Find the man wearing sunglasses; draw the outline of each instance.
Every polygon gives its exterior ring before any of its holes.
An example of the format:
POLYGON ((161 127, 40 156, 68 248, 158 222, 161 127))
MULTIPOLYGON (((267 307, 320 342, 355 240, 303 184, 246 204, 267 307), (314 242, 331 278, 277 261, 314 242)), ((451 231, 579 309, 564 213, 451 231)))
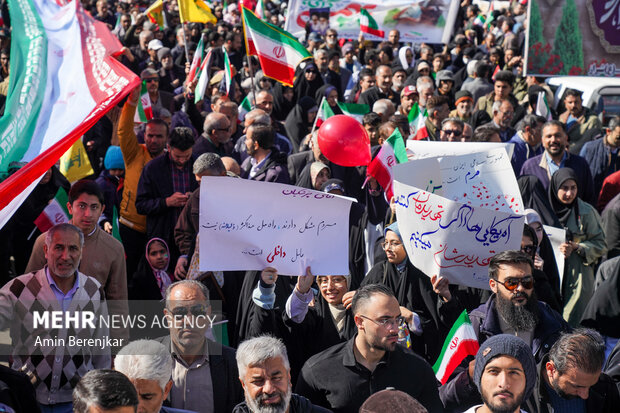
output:
POLYGON ((239 381, 234 349, 209 340, 205 336, 213 318, 208 300, 209 292, 202 283, 192 280, 183 280, 170 285, 166 291, 166 303, 164 311, 169 328, 170 335, 158 340, 170 349, 174 363, 172 373, 173 386, 170 392, 170 407, 195 411, 200 413, 229 412, 242 400, 242 393, 239 381))
POLYGON ((313 404, 328 408, 335 412, 356 412, 367 398, 375 392, 391 387, 404 392, 415 398, 430 412, 442 412, 443 408, 438 396, 435 376, 428 363, 421 358, 397 345, 399 326, 404 322, 397 299, 388 287, 378 284, 368 284, 357 290, 352 301, 351 309, 357 329, 355 337, 315 355, 306 362, 298 378, 295 392, 311 400, 313 404))
MULTIPOLYGON (((519 251, 503 251, 492 257, 489 266, 489 287, 493 293, 487 302, 470 312, 469 316, 481 347, 488 338, 500 334, 510 334, 522 338, 530 347, 537 363, 540 363, 562 332, 571 330, 560 315, 545 303, 538 300, 534 290, 533 262, 531 256, 519 251)), ((475 361, 472 357, 467 357, 455 371, 450 381, 439 388, 440 396, 447 410, 461 411, 482 402, 473 380, 475 361)))
POLYGON ((442 121, 441 125, 440 140, 442 141, 455 142, 459 142, 463 141, 463 136, 464 122, 457 118, 447 118, 442 121))

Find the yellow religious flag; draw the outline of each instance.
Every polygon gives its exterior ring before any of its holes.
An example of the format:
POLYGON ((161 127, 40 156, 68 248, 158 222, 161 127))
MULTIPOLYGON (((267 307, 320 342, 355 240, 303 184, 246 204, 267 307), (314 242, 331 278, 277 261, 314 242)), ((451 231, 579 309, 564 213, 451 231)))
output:
POLYGON ((163 4, 163 0, 157 0, 145 11, 145 15, 148 17, 151 22, 157 24, 161 30, 165 29, 164 28, 164 23, 163 4))
POLYGON ((90 163, 84 146, 81 139, 78 139, 66 153, 60 158, 60 172, 66 177, 69 182, 74 182, 94 173, 94 171, 90 163))
POLYGON ((204 0, 178 0, 179 13, 181 22, 185 23, 186 22, 209 23, 215 24, 217 20, 215 16, 212 14, 211 9, 204 0))

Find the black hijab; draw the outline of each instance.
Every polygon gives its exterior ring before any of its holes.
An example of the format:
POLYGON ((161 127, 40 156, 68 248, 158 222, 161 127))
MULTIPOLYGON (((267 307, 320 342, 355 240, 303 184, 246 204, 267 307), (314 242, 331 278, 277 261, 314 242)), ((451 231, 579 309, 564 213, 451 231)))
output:
POLYGON ((525 210, 529 208, 533 209, 539 214, 543 224, 556 227, 561 229, 561 225, 550 204, 548 195, 538 177, 531 175, 523 175, 517 179, 525 210))
POLYGON ((577 197, 569 204, 564 204, 558 197, 558 192, 562 185, 568 180, 572 180, 576 183, 578 182, 574 171, 570 168, 564 167, 555 172, 552 177, 549 187, 549 199, 554 211, 560 222, 565 228, 566 226, 570 215, 574 208, 576 208, 575 212, 577 217, 579 215, 577 197))
POLYGON ((285 122, 285 130, 294 147, 294 152, 298 152, 300 144, 304 137, 309 133, 312 126, 308 119, 308 111, 317 106, 315 100, 309 96, 303 96, 293 108, 293 109, 287 116, 285 122))
MULTIPOLYGON (((320 87, 317 91, 315 95, 315 100, 318 106, 320 105, 324 97, 327 102, 327 98, 333 89, 337 91, 336 87, 330 84, 325 84, 320 87)), ((329 105, 335 115, 344 114, 338 105, 334 106, 329 105)))
POLYGON ((319 88, 325 84, 320 74, 316 65, 311 61, 303 62, 298 67, 293 87, 294 91, 294 102, 299 102, 302 97, 307 96, 313 97, 319 88), (313 70, 317 72, 314 79, 310 83, 305 77, 305 73, 310 70, 313 70))
POLYGON ((284 85, 277 81, 276 84, 272 89, 274 101, 273 106, 272 116, 278 121, 284 121, 289 112, 293 109, 295 100, 289 101, 284 96, 284 92, 291 88, 284 85))

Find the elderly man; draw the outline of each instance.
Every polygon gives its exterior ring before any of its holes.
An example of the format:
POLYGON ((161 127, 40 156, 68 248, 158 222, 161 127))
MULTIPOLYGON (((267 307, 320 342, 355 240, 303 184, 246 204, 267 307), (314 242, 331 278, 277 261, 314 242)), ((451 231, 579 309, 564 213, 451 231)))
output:
POLYGON ((577 154, 581 151, 582 146, 586 143, 587 139, 586 131, 593 129, 602 129, 601 123, 597 116, 588 108, 583 108, 582 97, 582 93, 574 89, 568 89, 565 94, 564 100, 565 112, 559 115, 559 121, 563 123, 567 132, 570 152, 577 154))
POLYGON ((334 346, 310 358, 305 364, 297 381, 296 392, 308 398, 314 403, 329 408, 335 412, 351 412, 358 411, 363 402, 374 392, 390 387, 403 391, 411 395, 431 412, 443 412, 443 407, 437 393, 436 378, 428 363, 415 354, 406 351, 397 344, 399 327, 404 322, 398 302, 391 290, 383 285, 369 284, 357 290, 352 301, 351 309, 357 329, 357 335, 349 341, 334 346))
POLYGON ((135 388, 126 376, 116 371, 107 369, 89 371, 79 382, 73 392, 74 408, 73 413, 137 413, 138 400, 135 388))
POLYGON ((196 139, 192 149, 195 157, 208 152, 214 153, 220 156, 228 156, 232 153, 233 143, 231 140, 231 123, 227 116, 221 113, 211 112, 205 118, 203 129, 203 134, 196 139))
POLYGON ((122 348, 115 358, 115 370, 127 376, 135 388, 138 396, 138 413, 192 413, 188 410, 175 409, 163 406, 163 402, 167 399, 173 385, 172 376, 173 361, 169 350, 162 344, 153 340, 138 340, 130 343, 122 348))
POLYGON ((516 131, 510 126, 514 115, 514 106, 507 100, 496 100, 492 106, 492 111, 493 113, 491 122, 486 123, 482 126, 490 126, 499 129, 500 138, 502 142, 506 142, 513 138, 516 133, 516 131))
POLYGON ((391 116, 395 113, 396 109, 394 104, 388 99, 379 99, 373 104, 372 108, 372 112, 376 113, 381 116, 382 122, 387 122, 391 116))
POLYGON ((555 342, 548 355, 539 365, 539 381, 534 391, 534 395, 524 407, 527 411, 543 413, 558 411, 605 413, 617 412, 620 404, 620 399, 616 385, 610 377, 601 372, 605 358, 605 342, 599 333, 594 330, 584 329, 578 329, 571 333, 565 333, 555 342))
POLYGON ((399 95, 392 90, 392 69, 386 65, 380 65, 375 72, 375 77, 376 85, 370 88, 361 94, 357 103, 362 104, 367 104, 371 109, 375 102, 380 99, 390 99, 394 105, 399 105, 399 95))
POLYGON ((520 338, 505 334, 501 334, 488 339, 480 348, 475 358, 474 380, 483 401, 483 405, 473 406, 464 413, 518 413, 523 411, 519 408, 530 396, 535 386, 537 378, 535 361, 527 344, 520 338))
POLYGON ((314 405, 306 398, 292 393, 292 388, 289 362, 285 345, 279 339, 269 336, 261 336, 244 341, 240 344, 237 354, 237 365, 239 373, 239 378, 245 394, 245 401, 237 405, 233 411, 235 413, 261 413, 265 412, 282 413, 327 413, 328 410, 314 405))
MULTIPOLYGON (((247 148, 245 145, 245 135, 250 125, 255 124, 272 125, 273 123, 272 119, 266 111, 262 109, 254 109, 246 114, 244 121, 244 126, 243 135, 237 140, 233 151, 233 155, 240 164, 248 158, 247 148)), ((276 131, 274 146, 280 152, 290 155, 293 150, 293 145, 289 139, 276 131)))
POLYGON ((400 105, 397 112, 407 117, 415 103, 418 103, 419 95, 414 85, 408 85, 403 88, 400 94, 400 105))
POLYGON ((96 329, 90 330, 82 327, 53 329, 49 326, 36 326, 34 311, 49 315, 44 309, 50 308, 65 315, 69 311, 76 313, 79 308, 91 308, 95 317, 108 314, 103 289, 97 280, 78 271, 81 260, 85 237, 79 227, 66 223, 53 226, 44 236, 45 242, 42 248, 45 256, 45 265, 36 271, 14 278, 0 289, 0 329, 10 326, 12 341, 12 368, 17 370, 24 368, 34 374, 38 379, 35 387, 37 400, 40 404, 42 412, 72 412, 72 392, 78 378, 94 368, 106 368, 110 366, 110 348, 71 344, 71 339, 82 337, 101 339, 108 333, 96 323, 96 329))
POLYGON ((568 137, 561 122, 552 119, 544 124, 542 130, 542 144, 545 149, 543 153, 528 160, 523 164, 520 175, 534 175, 539 178, 545 189, 548 188, 551 176, 559 169, 563 167, 567 167, 573 169, 577 178, 577 185, 579 189, 578 197, 594 206, 596 198, 593 181, 589 166, 586 160, 580 156, 571 153, 567 151, 568 145, 568 137))
POLYGON ((457 117, 464 122, 470 123, 473 112, 473 99, 472 95, 469 91, 463 90, 459 90, 455 95, 455 104, 456 108, 450 112, 449 117, 457 117))
MULTIPOLYGON (((568 331, 570 328, 560 315, 538 299, 534 291, 533 262, 531 257, 520 251, 504 251, 493 256, 489 264, 489 285, 493 294, 486 302, 469 313, 474 330, 481 347, 485 347, 485 342, 491 337, 501 334, 508 334, 522 338, 529 346, 537 362, 541 361, 563 331, 568 331)), ((450 411, 467 408, 480 403, 480 396, 477 392, 475 378, 475 360, 468 356, 461 364, 447 383, 440 387, 440 395, 446 409, 450 411)))
POLYGON ((462 142, 463 141, 464 122, 457 118, 445 118, 441 124, 440 137, 440 141, 457 142, 462 142))
POLYGON ((159 340, 169 349, 174 360, 172 374, 173 384, 170 394, 171 407, 193 410, 199 413, 206 413, 232 411, 233 407, 241 401, 241 387, 237 381, 238 373, 235 361, 235 350, 206 339, 205 334, 209 328, 212 318, 208 299, 209 293, 206 287, 198 281, 184 280, 170 285, 166 292, 166 304, 164 313, 169 322, 170 335, 159 340))

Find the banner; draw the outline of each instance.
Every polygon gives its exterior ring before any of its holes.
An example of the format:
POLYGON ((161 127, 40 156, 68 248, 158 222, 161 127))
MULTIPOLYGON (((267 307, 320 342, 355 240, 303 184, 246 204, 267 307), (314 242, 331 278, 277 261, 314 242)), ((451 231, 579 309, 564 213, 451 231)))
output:
POLYGON ((467 205, 508 213, 523 214, 524 209, 521 195, 516 178, 506 151, 500 147, 489 151, 455 156, 436 157, 410 161, 406 163, 393 165, 394 179, 401 182, 467 205))
POLYGON ((407 140, 406 143, 409 159, 420 159, 432 157, 448 156, 469 154, 476 152, 485 152, 492 149, 499 148, 504 148, 511 159, 514 151, 514 143, 480 142, 441 142, 427 141, 407 140))
POLYGON ((82 135, 139 83, 137 76, 111 56, 120 54, 122 46, 116 37, 112 35, 106 25, 93 19, 82 7, 77 0, 61 6, 53 2, 41 0, 9 0, 9 6, 13 30, 12 35, 10 70, 12 74, 10 81, 4 116, 0 120, 0 171, 7 171, 10 163, 16 161, 29 163, 0 183, 0 226, 4 225, 34 187, 40 178, 73 144, 82 135))
POLYGON ((580 0, 552 1, 530 0, 529 5, 529 14, 526 62, 525 66, 527 75, 555 76, 559 75, 620 77, 620 0, 580 0))
POLYGON ((304 275, 306 267, 310 266, 314 275, 348 275, 349 213, 352 200, 325 193, 282 184, 260 182, 226 177, 203 177, 201 181, 200 214, 200 271, 261 270, 269 266, 277 269, 279 274, 292 275, 304 275))
MULTIPOLYGON (((287 18, 284 29, 299 38, 305 37, 307 31, 316 31, 323 35, 326 29, 331 28, 336 30, 340 38, 346 38, 357 39, 360 32, 360 22, 363 18, 361 8, 365 9, 376 23, 379 32, 384 31, 386 38, 390 31, 395 29, 400 31, 400 39, 404 42, 448 43, 459 6, 459 2, 429 2, 425 0, 389 0, 381 2, 374 0, 290 0, 287 18)), ((380 40, 376 35, 370 35, 368 40, 380 40)))
POLYGON ((436 275, 446 277, 450 283, 489 290, 488 279, 488 265, 492 256, 502 251, 520 249, 524 220, 523 216, 471 206, 466 204, 452 201, 432 193, 407 185, 395 180, 394 185, 396 212, 402 238, 410 261, 429 277, 436 275))

